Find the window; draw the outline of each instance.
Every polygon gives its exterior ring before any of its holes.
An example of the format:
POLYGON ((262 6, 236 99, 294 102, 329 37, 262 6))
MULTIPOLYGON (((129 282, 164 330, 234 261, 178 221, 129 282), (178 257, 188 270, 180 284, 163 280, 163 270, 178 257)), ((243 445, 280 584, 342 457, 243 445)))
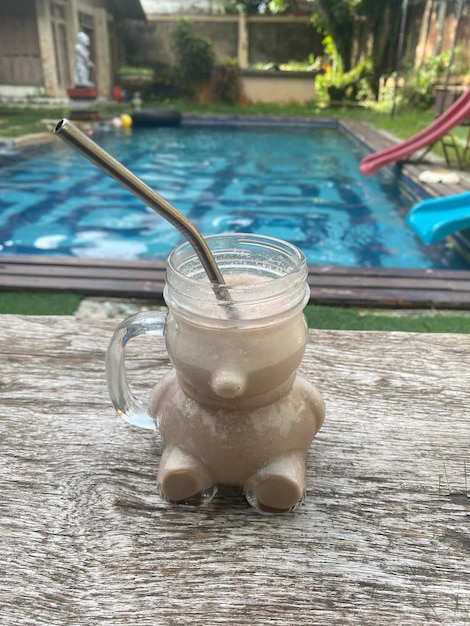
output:
POLYGON ((60 87, 66 87, 71 86, 70 67, 66 21, 65 4, 51 1, 50 6, 51 22, 54 50, 56 70, 57 82, 60 87))

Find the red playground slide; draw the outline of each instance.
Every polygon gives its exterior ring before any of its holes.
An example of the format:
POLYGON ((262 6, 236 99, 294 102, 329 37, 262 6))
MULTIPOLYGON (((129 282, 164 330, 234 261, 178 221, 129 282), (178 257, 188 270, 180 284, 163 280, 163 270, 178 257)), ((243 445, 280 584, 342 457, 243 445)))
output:
POLYGON ((363 158, 359 166, 359 170, 364 176, 369 176, 388 164, 405 159, 418 150, 433 144, 446 134, 449 131, 470 115, 470 89, 468 89, 437 119, 424 129, 412 137, 396 145, 378 152, 369 155, 363 158))

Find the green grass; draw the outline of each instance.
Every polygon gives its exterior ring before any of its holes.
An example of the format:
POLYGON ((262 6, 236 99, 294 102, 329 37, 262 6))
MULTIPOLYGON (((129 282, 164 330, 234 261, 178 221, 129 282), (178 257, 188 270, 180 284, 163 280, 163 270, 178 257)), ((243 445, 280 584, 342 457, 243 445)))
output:
MULTIPOLYGON (((305 310, 309 328, 341 330, 394 331, 436 333, 470 333, 470 314, 466 315, 458 312, 420 311, 393 311, 387 310, 379 311, 316 305, 308 305, 305 310)), ((79 306, 82 296, 70 293, 26 292, 0 292, 0 314, 37 315, 73 315, 79 306)))
MULTIPOLYGON (((218 103, 209 105, 177 100, 166 100, 161 102, 153 101, 145 104, 146 107, 165 108, 175 108, 184 113, 266 116, 310 117, 349 118, 365 121, 405 139, 426 126, 434 119, 432 111, 421 112, 401 109, 392 117, 389 106, 372 103, 365 105, 349 107, 326 107, 313 101, 304 105, 292 104, 260 103, 248 105, 232 105, 224 103, 218 103)), ((23 133, 37 132, 38 128, 37 123, 42 119, 59 119, 68 113, 66 108, 44 109, 23 109, 8 107, 4 105, 0 107, 0 136, 7 137, 17 136, 23 133)), ((101 108, 102 114, 111 116, 131 111, 131 104, 111 104, 101 108)))
POLYGON ((305 312, 309 327, 319 329, 346 330, 389 331, 436 333, 470 333, 470 315, 460 314, 456 312, 422 311, 361 310, 352 308, 344 308, 328 306, 312 305, 306 307, 305 312))
POLYGON ((64 108, 44 109, 20 109, 0 106, 0 137, 14 138, 22 135, 40 132, 41 130, 38 125, 38 122, 43 119, 55 119, 58 121, 68 113, 68 109, 64 108))
POLYGON ((309 102, 304 105, 294 104, 261 103, 239 106, 222 103, 209 105, 178 101, 156 104, 148 106, 169 106, 179 109, 182 113, 209 114, 242 115, 259 116, 318 117, 338 119, 347 118, 366 122, 402 138, 410 137, 433 121, 434 117, 432 111, 415 111, 408 109, 398 109, 396 114, 392 118, 389 104, 380 104, 373 102, 352 106, 326 106, 313 101, 309 102))
POLYGON ((82 297, 72 293, 40 292, 12 292, 0 292, 0 314, 39 315, 73 315, 77 308, 82 297))

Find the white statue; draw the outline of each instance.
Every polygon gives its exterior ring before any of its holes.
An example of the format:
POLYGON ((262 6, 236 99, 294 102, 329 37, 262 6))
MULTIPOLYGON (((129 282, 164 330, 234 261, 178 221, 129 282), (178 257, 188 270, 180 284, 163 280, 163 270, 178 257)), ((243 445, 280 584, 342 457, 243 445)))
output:
POLYGON ((94 87, 94 83, 90 81, 90 69, 96 66, 91 60, 89 51, 90 40, 87 34, 83 32, 79 32, 77 36, 77 43, 75 47, 75 63, 74 78, 76 87, 94 87))

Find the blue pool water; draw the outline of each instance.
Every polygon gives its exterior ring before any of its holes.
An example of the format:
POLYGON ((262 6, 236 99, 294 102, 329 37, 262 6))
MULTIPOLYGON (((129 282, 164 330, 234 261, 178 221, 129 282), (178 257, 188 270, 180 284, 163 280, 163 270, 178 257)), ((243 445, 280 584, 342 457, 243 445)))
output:
MULTIPOLYGON (((364 153, 361 147, 339 131, 330 128, 202 127, 190 124, 174 128, 136 129, 128 135, 115 131, 96 133, 95 140, 190 218, 204 235, 234 231, 266 234, 287 240, 302 248, 310 264, 423 268, 469 268, 457 254, 443 245, 423 246, 404 222, 404 216, 417 199, 397 183, 391 173, 365 178, 358 173, 358 164, 364 153)), ((71 148, 56 139, 53 148, 39 150, 28 158, 4 164, 0 170, 0 253, 131 259, 165 259, 170 250, 184 240, 177 230, 71 148)))

